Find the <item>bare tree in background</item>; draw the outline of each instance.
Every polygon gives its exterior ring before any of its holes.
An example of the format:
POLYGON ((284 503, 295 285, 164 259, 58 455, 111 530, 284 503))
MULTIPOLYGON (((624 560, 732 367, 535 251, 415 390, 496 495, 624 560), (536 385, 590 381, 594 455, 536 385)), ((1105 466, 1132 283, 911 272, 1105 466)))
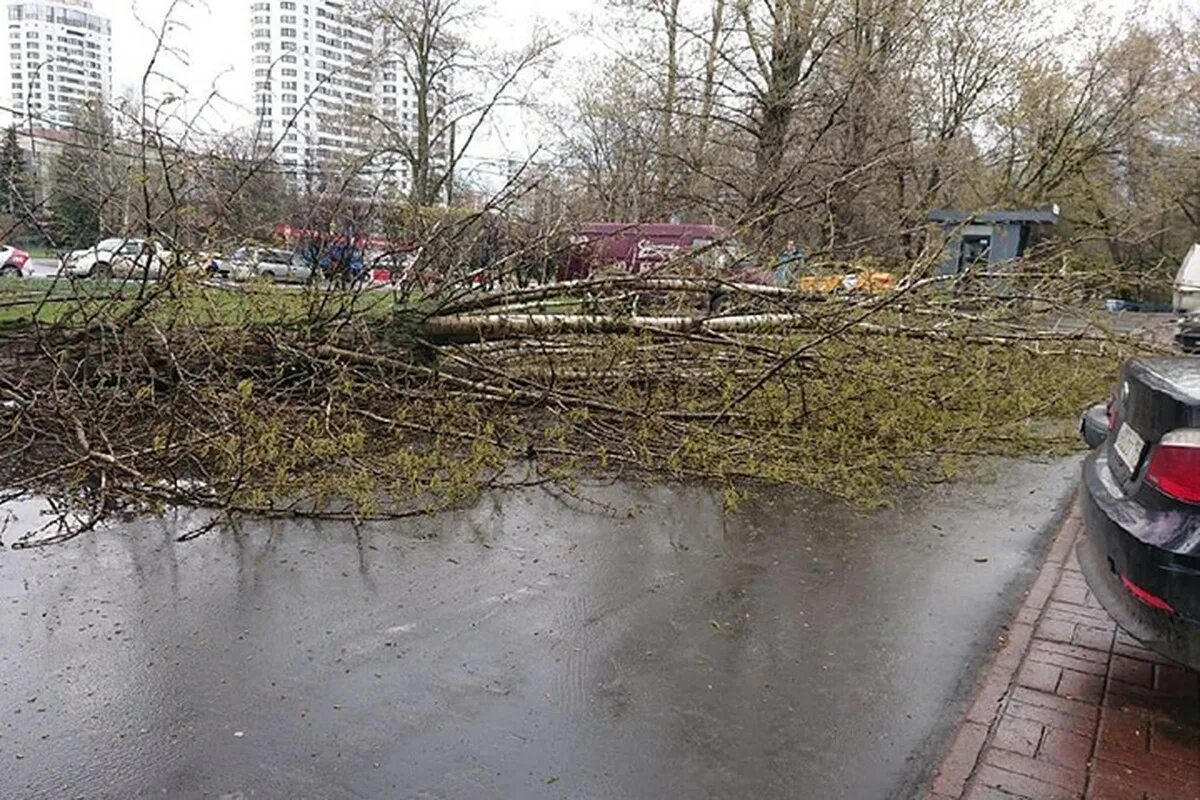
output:
POLYGON ((647 95, 655 89, 646 83, 637 69, 625 63, 616 63, 597 72, 594 82, 576 98, 576 113, 566 134, 569 157, 577 168, 584 195, 584 202, 577 203, 580 215, 615 220, 656 218, 666 210, 656 200, 655 191, 661 184, 655 177, 663 167, 659 160, 648 164, 647 153, 654 152, 661 139, 661 116, 651 110, 656 100, 647 95))
POLYGON ((384 39, 379 57, 403 73, 414 106, 412 127, 407 129, 378 114, 373 117, 390 135, 390 146, 400 154, 409 167, 412 183, 409 201, 417 205, 452 199, 455 175, 462 159, 500 110, 528 103, 526 79, 545 65, 558 41, 544 32, 536 32, 526 44, 501 52, 486 50, 471 40, 472 27, 480 23, 482 11, 468 0, 372 0, 371 13, 384 29, 384 39))
POLYGON ((1108 236, 1134 223, 1122 209, 1169 206, 1175 210, 1149 228, 1182 224, 1190 229, 1152 246, 1149 236, 1105 255, 1122 261, 1134 252, 1182 255, 1177 245, 1195 232, 1172 188, 1149 181, 1157 163, 1186 174, 1197 150, 1189 127, 1177 121, 1197 101, 1183 42, 1197 23, 1182 13, 1154 26, 1116 25, 1083 14, 1071 28, 1049 25, 1052 7, 1037 0, 1015 2, 790 0, 618 2, 614 29, 642 32, 610 44, 617 52, 577 98, 575 123, 565 127, 570 151, 590 191, 579 204, 602 213, 657 220, 676 212, 686 219, 726 222, 777 246, 784 238, 804 240, 808 252, 838 258, 914 259, 927 244, 925 225, 931 210, 945 205, 975 210, 1002 205, 1061 205, 1068 217, 1062 231, 1074 236, 1076 221, 1108 236), (1109 224, 1088 210, 1105 196, 1109 224))

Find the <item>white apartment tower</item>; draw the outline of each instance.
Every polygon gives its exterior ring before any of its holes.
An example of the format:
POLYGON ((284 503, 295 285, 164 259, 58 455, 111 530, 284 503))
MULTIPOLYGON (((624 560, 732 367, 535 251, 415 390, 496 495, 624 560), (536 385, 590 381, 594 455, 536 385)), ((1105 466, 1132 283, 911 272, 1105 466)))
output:
POLYGON ((10 0, 8 7, 11 90, 14 116, 19 120, 29 118, 36 127, 63 129, 71 127, 76 112, 87 100, 98 99, 105 101, 111 97, 112 83, 111 20, 94 11, 91 0, 10 0))
POLYGON ((395 111, 407 105, 407 89, 397 78, 397 55, 383 51, 381 34, 356 0, 254 0, 250 3, 253 81, 259 144, 275 148, 276 159, 285 172, 311 191, 315 179, 327 168, 354 165, 362 177, 380 182, 401 193, 409 189, 407 169, 396 153, 378 152, 374 142, 381 127, 377 119, 394 120, 395 111))

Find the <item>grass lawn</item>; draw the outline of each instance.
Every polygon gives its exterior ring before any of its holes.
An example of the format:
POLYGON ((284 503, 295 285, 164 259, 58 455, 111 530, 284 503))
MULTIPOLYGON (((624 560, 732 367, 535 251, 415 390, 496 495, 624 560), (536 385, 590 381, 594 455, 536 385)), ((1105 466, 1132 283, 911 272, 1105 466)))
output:
MULTIPOLYGON (((197 327, 252 325, 288 325, 353 313, 360 316, 386 318, 395 306, 395 296, 389 291, 352 292, 319 287, 285 287, 266 284, 253 284, 227 288, 178 280, 168 291, 163 292, 158 284, 147 285, 151 298, 147 317, 159 325, 197 327)), ((80 325, 103 319, 118 320, 138 303, 141 286, 138 282, 116 279, 99 281, 90 279, 71 282, 62 278, 36 278, 0 279, 0 332, 9 332, 28 327, 34 323, 80 325)))

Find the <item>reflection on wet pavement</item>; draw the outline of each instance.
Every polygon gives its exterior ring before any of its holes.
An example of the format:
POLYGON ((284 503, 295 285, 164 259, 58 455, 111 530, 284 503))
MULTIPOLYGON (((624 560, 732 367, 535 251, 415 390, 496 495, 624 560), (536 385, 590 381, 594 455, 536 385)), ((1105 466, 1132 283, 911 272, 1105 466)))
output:
MULTIPOLYGON (((1039 534, 1072 486, 1075 463, 1006 465, 993 483, 941 488, 882 512, 864 514, 814 495, 780 491, 760 495, 727 519, 718 493, 696 487, 594 486, 572 496, 541 488, 488 496, 469 510, 387 525, 252 524, 182 545, 173 539, 196 519, 132 522, 49 550, 0 552, 0 797, 417 797, 421 798, 880 797, 905 793, 926 766, 923 754, 938 748, 973 667, 983 658, 1043 543, 1039 534)), ((26 505, 4 535, 6 543, 36 519, 37 508, 26 505)))

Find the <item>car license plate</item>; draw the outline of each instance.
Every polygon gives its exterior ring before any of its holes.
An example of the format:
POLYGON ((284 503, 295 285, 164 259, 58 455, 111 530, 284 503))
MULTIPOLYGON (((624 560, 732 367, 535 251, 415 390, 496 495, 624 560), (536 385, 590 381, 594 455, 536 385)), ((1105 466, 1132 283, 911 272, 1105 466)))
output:
POLYGON ((1128 423, 1121 425, 1114 443, 1114 447, 1117 455, 1131 473, 1136 470, 1144 447, 1144 440, 1128 423))

